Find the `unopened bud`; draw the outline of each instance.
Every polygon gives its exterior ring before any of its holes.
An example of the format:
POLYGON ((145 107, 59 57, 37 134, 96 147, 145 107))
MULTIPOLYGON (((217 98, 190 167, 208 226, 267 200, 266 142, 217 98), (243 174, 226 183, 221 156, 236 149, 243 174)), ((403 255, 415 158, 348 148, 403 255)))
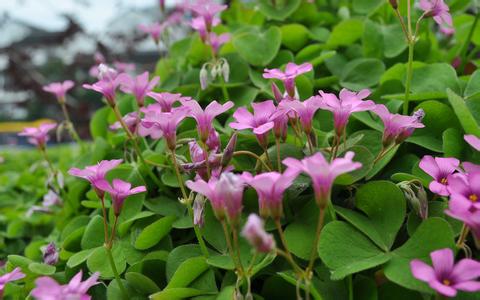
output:
POLYGON ((194 201, 193 206, 193 210, 194 219, 193 221, 195 226, 202 227, 204 226, 204 211, 205 201, 204 197, 200 194, 197 194, 194 201))
POLYGON ((397 0, 389 0, 391 6, 395 9, 399 8, 398 7, 398 3, 397 0))
POLYGON ((59 257, 59 254, 55 245, 53 242, 50 242, 43 250, 43 260, 45 264, 52 265, 56 265, 58 261, 59 257))
POLYGON ((277 103, 280 103, 282 101, 283 97, 281 92, 278 87, 275 83, 272 83, 272 86, 271 86, 274 97, 277 103))
POLYGON ((422 219, 426 219, 428 216, 428 199, 427 194, 420 181, 415 180, 413 181, 404 181, 397 184, 397 185, 403 192, 409 204, 414 212, 422 219))
POLYGON ((235 151, 237 139, 237 134, 235 131, 231 137, 229 141, 224 150, 221 162, 222 166, 223 167, 227 167, 230 162, 233 156, 234 151, 235 151))
POLYGON ((225 60, 222 65, 222 71, 223 77, 225 82, 228 82, 229 80, 230 69, 229 66, 228 62, 225 60))
POLYGON ((208 73, 206 69, 202 67, 201 71, 200 72, 200 76, 199 74, 200 79, 201 89, 204 90, 208 87, 208 73))
POLYGON ((242 236, 244 236, 251 245, 259 252, 267 253, 272 251, 275 247, 275 242, 272 235, 267 233, 264 228, 264 224, 262 219, 258 215, 254 214, 250 214, 246 223, 242 231, 242 236))

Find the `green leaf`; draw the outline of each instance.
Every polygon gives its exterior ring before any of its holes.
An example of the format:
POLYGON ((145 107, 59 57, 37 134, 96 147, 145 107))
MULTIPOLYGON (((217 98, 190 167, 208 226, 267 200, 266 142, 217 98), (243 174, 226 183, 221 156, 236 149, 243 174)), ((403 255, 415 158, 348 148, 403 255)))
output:
POLYGON ((287 24, 280 27, 281 32, 282 36, 282 44, 287 48, 295 52, 303 48, 309 39, 309 33, 308 29, 304 26, 300 24, 287 24))
POLYGON ((447 89, 448 100, 452 106, 454 111, 464 130, 468 134, 473 134, 480 137, 480 128, 478 124, 470 112, 463 98, 459 96, 449 89, 447 89))
POLYGON ((249 28, 236 32, 233 38, 233 45, 241 57, 249 63, 256 66, 264 66, 271 62, 275 57, 280 49, 281 41, 281 30, 277 27, 273 26, 265 31, 261 31, 257 27, 249 28))
POLYGON ((446 248, 454 249, 455 245, 453 233, 451 227, 448 222, 441 218, 433 217, 426 220, 420 225, 409 240, 399 248, 394 251, 390 262, 385 267, 384 271, 387 278, 393 282, 407 288, 427 293, 433 293, 427 284, 416 279, 412 276, 410 268, 410 261, 413 259, 420 259, 427 260, 431 252, 435 250, 446 248))
POLYGON ((177 269, 182 263, 184 261, 190 258, 197 257, 202 255, 202 253, 199 246, 195 244, 189 244, 183 245, 177 247, 170 252, 167 259, 166 268, 166 273, 168 281, 173 275, 177 269))
POLYGON ((89 249, 98 247, 103 245, 105 241, 104 236, 104 224, 103 217, 96 215, 91 220, 88 224, 81 240, 81 245, 82 249, 89 249))
POLYGON ((471 75, 464 92, 464 97, 467 98, 474 96, 480 93, 480 71, 478 70, 471 75))
POLYGON ((379 6, 384 2, 381 0, 354 0, 352 6, 353 4, 353 10, 358 13, 363 14, 368 14, 375 10, 378 6, 379 6))
POLYGON ((423 109, 425 113, 425 117, 423 118, 422 123, 425 124, 425 129, 420 129, 417 131, 421 134, 429 133, 427 134, 437 137, 441 135, 445 130, 451 127, 455 128, 459 128, 460 126, 458 122, 452 109, 446 104, 433 100, 429 100, 420 103, 414 110, 423 109))
POLYGON ((390 259, 390 255, 384 252, 379 248, 368 238, 346 222, 338 221, 332 221, 323 228, 319 245, 318 250, 319 255, 322 260, 332 271, 331 278, 334 280, 342 279, 348 275, 377 266, 386 262, 390 259))
POLYGON ((140 273, 134 272, 129 272, 125 274, 125 277, 130 286, 135 289, 140 293, 145 295, 149 295, 157 292, 161 290, 160 289, 155 282, 148 277, 140 273))
POLYGON ((108 127, 109 125, 108 122, 108 116, 110 112, 110 108, 106 106, 97 110, 92 117, 90 121, 90 132, 93 138, 95 139, 99 137, 107 138, 108 127))
POLYGON ((217 268, 228 270, 233 270, 235 269, 235 265, 230 255, 214 255, 209 257, 206 261, 208 264, 217 268))
MULTIPOLYGON (((355 156, 353 160, 362 164, 361 168, 352 172, 340 176, 335 180, 335 184, 344 185, 350 185, 365 177, 370 171, 372 167, 374 159, 373 155, 366 147, 356 145, 345 150, 350 151, 355 151, 355 156)), ((342 156, 344 152, 339 154, 342 156)))
POLYGON ((88 259, 90 255, 94 252, 95 249, 87 249, 76 253, 68 259, 67 264, 67 265, 69 268, 73 268, 81 264, 88 259))
POLYGON ((340 46, 347 46, 352 44, 356 41, 361 38, 363 34, 364 26, 363 21, 359 19, 348 19, 336 24, 331 33, 327 42, 327 45, 333 48, 336 48, 340 46))
POLYGON ((444 63, 435 63, 427 65, 414 69, 411 84, 411 89, 412 93, 433 92, 443 92, 449 89, 458 92, 460 89, 456 72, 450 64, 444 63))
MULTIPOLYGON (((107 253, 105 247, 97 247, 91 254, 87 259, 87 263, 88 269, 92 272, 100 272, 100 277, 106 279, 113 278, 114 275, 107 257, 107 253)), ((114 246, 111 251, 117 269, 120 274, 125 270, 126 266, 126 260, 122 248, 114 244, 114 246)))
POLYGON ((143 230, 138 236, 135 242, 135 248, 141 250, 148 249, 154 246, 164 237, 169 233, 172 228, 172 223, 176 220, 176 216, 167 216, 158 220, 144 228, 143 230))
POLYGON ((295 57, 295 62, 299 64, 307 62, 310 62, 314 67, 319 65, 323 63, 327 59, 333 57, 336 53, 336 51, 329 51, 325 50, 323 45, 319 44, 312 44, 314 45, 309 45, 299 51, 295 57))
POLYGON ((455 157, 460 158, 464 149, 464 145, 462 132, 461 132, 457 129, 453 128, 449 128, 443 132, 442 139, 443 137, 443 148, 444 156, 447 157, 455 157))
POLYGON ((56 267, 51 265, 45 264, 43 263, 33 262, 28 265, 28 269, 32 272, 39 275, 51 275, 55 273, 56 269, 56 267))
POLYGON ((349 89, 357 91, 362 89, 376 85, 379 81, 381 77, 385 70, 385 66, 381 60, 370 58, 360 58, 351 61, 345 65, 340 80, 341 85, 349 89), (370 74, 366 77, 365 74, 370 74))
POLYGON ((175 272, 167 285, 166 289, 186 287, 199 276, 208 269, 208 265, 204 257, 194 257, 188 259, 181 263, 175 272))
POLYGON ((276 5, 272 4, 272 0, 259 0, 258 5, 259 11, 268 18, 275 20, 282 21, 295 12, 302 2, 299 0, 277 1, 276 5))
POLYGON ((169 289, 166 289, 161 292, 151 295, 150 298, 152 300, 173 300, 189 298, 190 299, 193 297, 202 295, 211 294, 211 292, 204 291, 196 289, 190 288, 173 288, 169 289))

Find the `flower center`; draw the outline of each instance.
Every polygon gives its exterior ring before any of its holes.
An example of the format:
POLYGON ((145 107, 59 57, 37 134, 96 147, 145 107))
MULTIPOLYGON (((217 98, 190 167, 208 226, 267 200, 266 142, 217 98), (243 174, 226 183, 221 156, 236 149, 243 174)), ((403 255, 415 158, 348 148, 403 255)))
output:
POLYGON ((474 194, 472 194, 469 196, 469 200, 472 202, 477 202, 478 198, 478 196, 474 194))
POLYGON ((446 279, 445 278, 442 282, 444 285, 449 286, 450 286, 451 282, 450 280, 446 279))
POLYGON ((446 185, 448 182, 447 177, 446 179, 445 177, 441 179, 440 182, 441 184, 446 185))

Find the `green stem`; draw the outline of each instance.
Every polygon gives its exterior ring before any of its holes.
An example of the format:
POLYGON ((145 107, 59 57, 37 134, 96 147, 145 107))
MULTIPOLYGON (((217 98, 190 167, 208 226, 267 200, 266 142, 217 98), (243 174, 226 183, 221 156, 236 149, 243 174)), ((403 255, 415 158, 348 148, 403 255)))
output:
POLYGON ((158 187, 164 187, 164 185, 157 177, 150 168, 146 162, 138 145, 137 141, 135 137, 129 129, 127 125, 126 125, 118 108, 119 107, 115 105, 111 106, 111 107, 115 114, 117 119, 126 133, 128 137, 132 142, 136 153, 141 162, 150 178, 151 178, 158 187))
POLYGON ((225 82, 223 77, 220 74, 220 80, 222 92, 224 97, 224 101, 226 101, 230 100, 230 98, 227 87, 225 86, 225 82))
POLYGON ((280 220, 279 218, 275 218, 274 222, 278 232, 280 239, 285 250, 283 251, 288 258, 288 260, 293 266, 294 264, 294 268, 297 272, 300 276, 303 272, 294 259, 288 248, 287 242, 281 225, 280 220))
POLYGON ((117 269, 112 255, 111 248, 106 245, 105 244, 105 248, 107 255, 112 271, 120 289, 124 299, 129 299, 128 294, 122 282, 117 269))
POLYGON ((101 200, 102 208, 103 219, 104 227, 104 243, 107 244, 109 240, 108 237, 108 232, 107 215, 104 200, 104 195, 99 199, 101 200))
POLYGON ((469 46, 479 20, 480 14, 477 12, 473 23, 470 29, 467 37, 463 45, 462 46, 460 53, 461 59, 461 64, 460 69, 463 73, 465 67, 467 63, 466 54, 467 56, 468 48, 469 46))
POLYGON ((178 183, 180 187, 184 201, 185 199, 185 202, 188 198, 184 184, 179 168, 176 158, 175 150, 171 150, 172 161, 176 175, 178 183))
POLYGON ((409 111, 409 100, 410 94, 411 82, 413 75, 413 64, 414 48, 415 42, 413 41, 409 41, 408 44, 408 58, 407 71, 407 75, 405 89, 405 97, 403 105, 403 115, 407 115, 409 111))
POLYGON ((242 269, 241 262, 238 261, 238 257, 235 255, 232 244, 230 234, 229 232, 227 222, 226 224, 225 220, 221 220, 221 222, 223 230, 227 245, 227 248, 229 252, 229 254, 234 263, 238 274, 240 274, 242 269))
POLYGON ((273 170, 258 156, 258 155, 254 153, 249 151, 244 150, 242 151, 235 151, 233 154, 233 156, 246 155, 250 156, 254 158, 259 162, 270 172, 273 170))
POLYGON ((274 140, 276 141, 277 157, 277 168, 280 173, 282 172, 281 160, 280 145, 280 140, 281 139, 277 138, 274 140))
POLYGON ((324 208, 320 208, 320 211, 318 219, 315 237, 311 252, 309 261, 307 269, 307 277, 313 269, 314 263, 317 256, 317 250, 321 232, 322 229, 324 224, 325 214, 326 207, 324 208))
POLYGON ((74 127, 73 122, 72 122, 68 111, 66 106, 65 102, 61 102, 60 104, 66 121, 67 123, 68 129, 72 138, 76 141, 78 145, 80 145, 83 150, 84 148, 84 144, 74 127))
POLYGON ((465 242, 465 240, 468 235, 469 231, 469 227, 465 224, 463 224, 460 235, 456 243, 457 248, 463 248, 463 246, 465 242))
MULTIPOLYGON (((201 232, 198 226, 194 225, 193 226, 195 235, 199 244, 201 251, 204 257, 207 258, 209 257, 209 253, 201 232)), ((187 206, 189 215, 193 222, 194 215, 193 212, 193 208, 192 208, 190 203, 188 203, 187 206)))

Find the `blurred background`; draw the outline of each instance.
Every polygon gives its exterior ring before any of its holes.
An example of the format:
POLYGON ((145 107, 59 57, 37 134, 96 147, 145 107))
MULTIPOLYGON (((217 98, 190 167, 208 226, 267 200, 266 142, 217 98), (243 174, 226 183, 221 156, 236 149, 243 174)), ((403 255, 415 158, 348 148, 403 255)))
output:
MULTIPOLYGON (((61 110, 54 96, 43 91, 42 87, 50 82, 72 80, 76 83, 75 88, 69 92, 67 98, 68 108, 77 129, 82 138, 89 138, 88 122, 91 115, 102 103, 99 95, 81 88, 81 84, 95 81, 94 73, 97 65, 102 62, 106 63, 118 69, 125 69, 132 72, 148 70, 153 71, 156 63, 165 48, 164 43, 157 46, 149 36, 138 29, 138 25, 161 22, 176 9, 181 0, 0 0, 0 145, 24 144, 24 140, 17 137, 16 132, 27 126, 33 126, 30 122, 44 118, 62 120, 61 110), (167 9, 161 11, 162 1, 167 9)), ((183 36, 188 28, 184 22, 168 28, 170 42, 183 36)))

